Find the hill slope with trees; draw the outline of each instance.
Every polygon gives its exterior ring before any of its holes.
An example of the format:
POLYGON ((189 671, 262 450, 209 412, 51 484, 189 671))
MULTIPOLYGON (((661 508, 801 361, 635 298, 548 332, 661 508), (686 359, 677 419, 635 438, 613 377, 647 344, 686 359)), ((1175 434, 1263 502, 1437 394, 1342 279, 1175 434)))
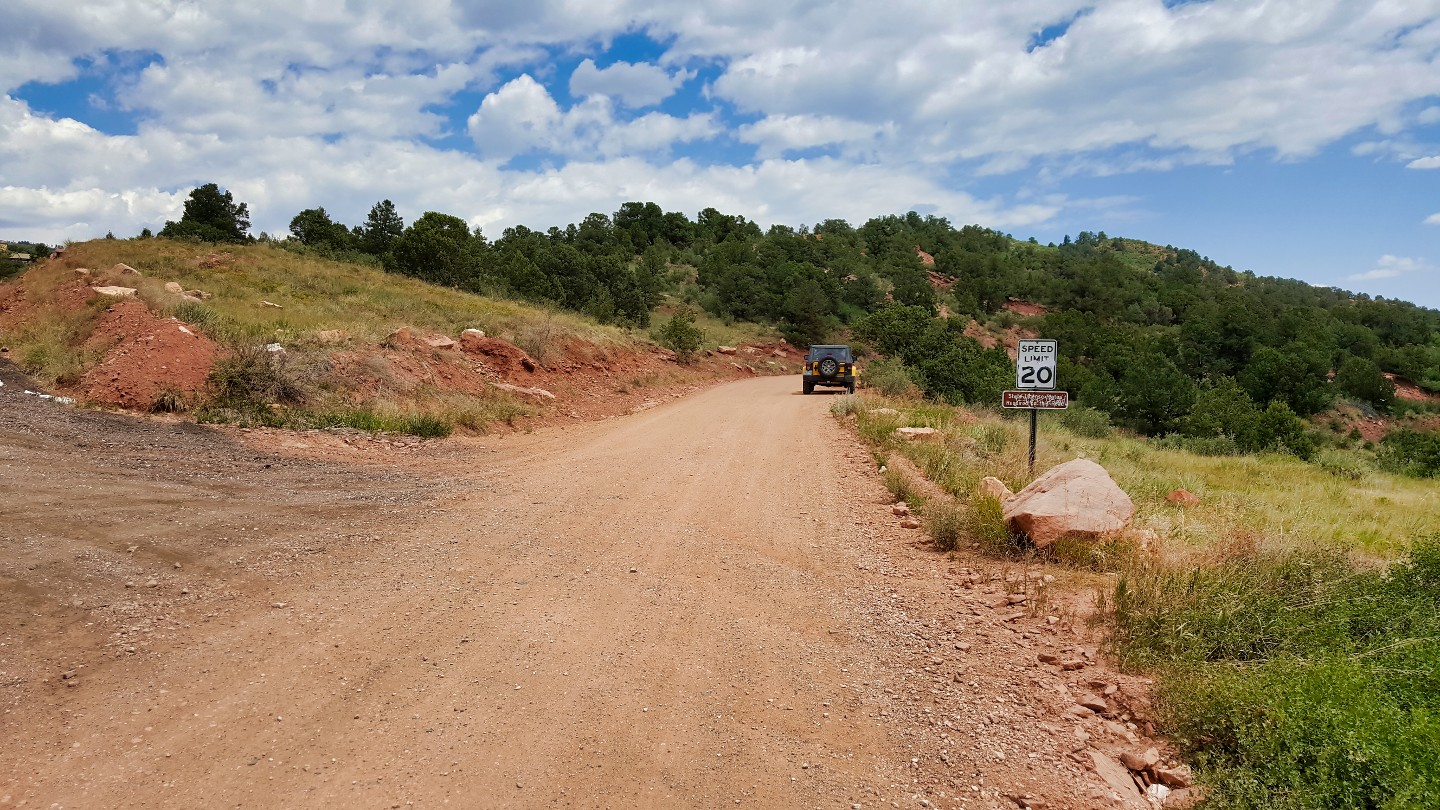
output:
MULTIPOLYGON (((656 307, 669 295, 725 320, 774 325, 795 345, 849 338, 900 363, 902 372, 928 396, 955 402, 994 403, 1012 375, 1010 358, 983 337, 1019 330, 1059 341, 1059 381, 1077 404, 1100 411, 1116 424, 1153 436, 1176 434, 1223 452, 1281 448, 1305 456, 1314 444, 1304 421, 1346 400, 1368 413, 1388 414, 1398 407, 1393 378, 1410 381, 1425 393, 1440 393, 1440 313, 1411 304, 1234 270, 1189 250, 1086 232, 1050 245, 914 212, 874 217, 857 227, 841 220, 764 229, 743 217, 705 208, 694 219, 651 202, 627 202, 612 214, 592 213, 580 222, 541 231, 515 225, 491 239, 457 216, 429 211, 407 225, 388 199, 374 204, 364 224, 352 227, 334 221, 322 206, 295 214, 287 238, 258 237, 288 250, 380 266, 391 272, 470 292, 553 305, 621 326, 648 327, 656 307)), ((180 222, 167 223, 162 236, 248 241, 249 209, 210 183, 195 190, 180 222)))

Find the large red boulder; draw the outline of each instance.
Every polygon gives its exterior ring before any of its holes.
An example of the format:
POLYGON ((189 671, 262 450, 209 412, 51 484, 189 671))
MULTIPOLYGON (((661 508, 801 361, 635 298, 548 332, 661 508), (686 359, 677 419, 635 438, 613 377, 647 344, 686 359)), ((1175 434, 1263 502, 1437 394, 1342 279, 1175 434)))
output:
POLYGON ((1118 487, 1103 467, 1087 459, 1076 459, 1052 468, 1005 502, 1002 514, 1012 531, 1025 533, 1038 548, 1043 548, 1066 536, 1094 538, 1117 532, 1127 526, 1134 514, 1134 505, 1128 495, 1118 487))

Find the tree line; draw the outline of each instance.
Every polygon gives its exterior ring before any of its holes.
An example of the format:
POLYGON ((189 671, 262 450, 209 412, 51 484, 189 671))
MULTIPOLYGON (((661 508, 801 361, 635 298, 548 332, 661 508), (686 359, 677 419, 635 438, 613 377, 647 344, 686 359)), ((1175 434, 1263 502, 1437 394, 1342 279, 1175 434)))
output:
MULTIPOLYGON (((1051 245, 915 212, 875 217, 856 227, 843 220, 764 229, 744 217, 706 208, 693 218, 648 202, 627 202, 612 214, 593 213, 576 223, 541 231, 514 225, 491 241, 457 216, 428 211, 407 226, 390 201, 383 200, 354 228, 334 221, 322 207, 296 213, 281 247, 376 263, 386 270, 476 292, 546 302, 590 314, 600 321, 644 326, 667 293, 725 319, 773 324, 797 345, 851 337, 873 352, 896 358, 927 396, 992 405, 1014 368, 1002 349, 985 349, 964 331, 972 320, 1002 328, 1021 325, 1060 343, 1059 381, 1078 403, 1103 412, 1115 422, 1149 435, 1178 434, 1231 441, 1243 450, 1279 446, 1304 453, 1304 420, 1344 397, 1384 412, 1396 404, 1388 371, 1440 393, 1440 313, 1410 304, 1233 270, 1191 251, 1084 232, 1051 245), (1023 317, 1007 308, 1016 299, 1042 306, 1046 314, 1023 317)), ((248 208, 211 183, 193 191, 180 222, 167 222, 160 236, 218 241, 250 240, 248 208)))

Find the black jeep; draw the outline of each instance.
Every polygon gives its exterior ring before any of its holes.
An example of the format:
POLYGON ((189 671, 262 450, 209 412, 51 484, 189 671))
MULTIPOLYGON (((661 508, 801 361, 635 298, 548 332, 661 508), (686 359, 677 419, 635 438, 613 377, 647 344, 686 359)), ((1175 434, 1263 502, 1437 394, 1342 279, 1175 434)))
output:
POLYGON ((847 345, 814 345, 809 348, 803 371, 802 386, 803 394, 811 394, 816 386, 844 387, 852 395, 855 390, 855 372, 851 348, 847 345))

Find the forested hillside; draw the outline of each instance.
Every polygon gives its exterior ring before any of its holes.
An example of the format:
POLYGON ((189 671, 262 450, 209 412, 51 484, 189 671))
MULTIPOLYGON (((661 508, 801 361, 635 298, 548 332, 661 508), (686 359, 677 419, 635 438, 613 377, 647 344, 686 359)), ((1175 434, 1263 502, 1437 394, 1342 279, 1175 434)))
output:
MULTIPOLYGON (((764 230, 746 218, 706 208, 694 219, 647 202, 626 203, 611 215, 592 213, 580 223, 539 231, 513 226, 491 240, 456 216, 429 211, 407 227, 389 201, 381 201, 359 227, 335 223, 322 207, 298 213, 285 240, 262 237, 295 250, 381 264, 387 270, 466 290, 552 303, 610 322, 644 327, 667 294, 727 319, 774 323, 795 344, 845 339, 902 364, 899 370, 929 396, 953 401, 994 402, 1013 374, 1003 348, 985 349, 972 335, 1015 327, 1060 342, 1059 382, 1080 404, 1105 413, 1112 421, 1150 435, 1177 434, 1241 450, 1283 448, 1305 455, 1311 444, 1303 421, 1343 398, 1383 413, 1395 407, 1393 374, 1440 393, 1440 311, 1231 269, 1191 251, 1085 232, 1048 246, 972 225, 957 228, 945 219, 915 214, 878 216, 857 227, 839 220, 764 230)), ((212 185, 197 189, 181 223, 168 223, 161 236, 190 237, 200 225, 247 240, 248 210, 212 185)))

